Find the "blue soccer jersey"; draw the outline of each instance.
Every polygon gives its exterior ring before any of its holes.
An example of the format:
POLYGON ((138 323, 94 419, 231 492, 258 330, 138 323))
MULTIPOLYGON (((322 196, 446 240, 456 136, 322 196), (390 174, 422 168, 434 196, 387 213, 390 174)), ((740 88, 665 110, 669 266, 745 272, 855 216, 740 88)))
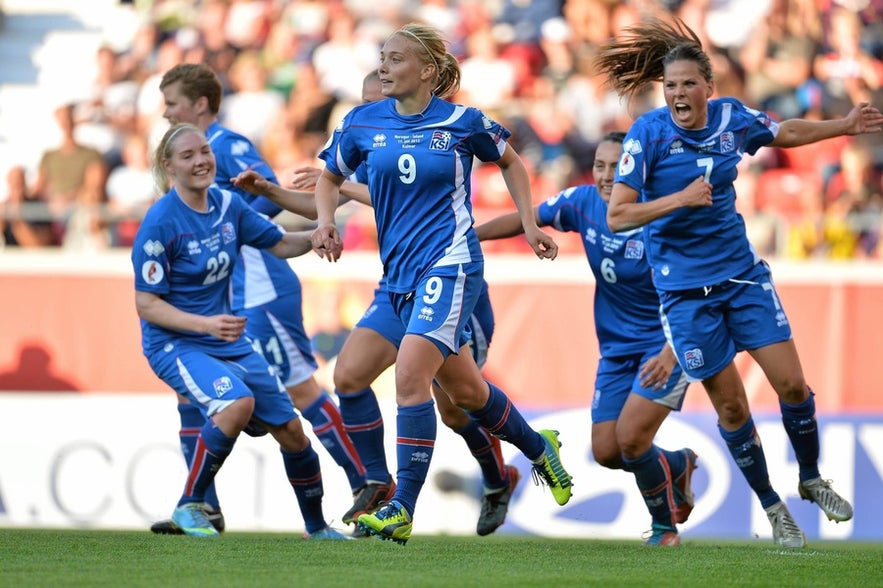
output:
POLYGON ((477 110, 433 97, 423 113, 408 116, 397 114, 393 98, 356 106, 335 129, 329 144, 318 156, 325 161, 327 169, 335 174, 349 176, 364 162, 367 167, 368 185, 374 207, 380 253, 390 293, 408 293, 415 289, 422 276, 433 267, 483 261, 481 249, 473 229, 470 177, 474 158, 484 161, 497 161, 504 152, 509 131, 477 110))
POLYGON ((713 206, 681 208, 649 223, 644 229, 648 260, 653 268, 655 285, 662 290, 683 290, 716 284, 743 273, 760 260, 748 240, 743 220, 736 210, 734 183, 737 175, 737 165, 745 153, 753 154, 761 147, 773 141, 779 126, 765 114, 747 107, 735 99, 725 98, 708 101, 708 124, 703 130, 686 130, 674 124, 667 106, 654 110, 636 120, 625 140, 616 178, 639 192, 639 201, 647 202, 680 191, 700 175, 712 185, 713 206))
MULTIPOLYGON (((301 294, 300 283, 287 260, 278 258, 268 252, 245 246, 241 252, 241 263, 237 265, 233 278, 233 310, 237 312, 265 304, 287 294, 301 294)), ((282 209, 264 197, 255 196, 234 186, 230 180, 243 171, 253 170, 274 183, 278 183, 273 171, 247 138, 214 122, 207 128, 206 135, 217 162, 216 183, 221 187, 237 194, 259 212, 271 218, 275 217, 282 209)))
MULTIPOLYGON (((244 245, 260 248, 270 248, 281 240, 283 234, 277 226, 260 215, 236 195, 213 186, 208 191, 208 212, 198 212, 186 205, 180 198, 174 188, 151 207, 142 221, 133 246, 131 257, 135 274, 135 289, 156 294, 181 311, 207 316, 231 313, 229 291, 232 273, 239 259, 239 248, 244 245)), ((234 345, 206 334, 171 331, 142 320, 142 343, 145 356, 183 338, 193 345, 215 353, 222 352, 226 357, 252 352, 251 344, 243 337, 234 345)))
POLYGON ((650 347, 661 348, 665 341, 659 315, 659 300, 651 276, 651 271, 645 255, 645 246, 641 229, 616 233, 611 232, 606 221, 607 205, 594 185, 583 185, 569 188, 541 203, 538 208, 540 222, 560 230, 580 233, 588 261, 596 281, 596 290, 594 298, 594 312, 596 332, 602 357, 615 357, 645 352, 650 347))

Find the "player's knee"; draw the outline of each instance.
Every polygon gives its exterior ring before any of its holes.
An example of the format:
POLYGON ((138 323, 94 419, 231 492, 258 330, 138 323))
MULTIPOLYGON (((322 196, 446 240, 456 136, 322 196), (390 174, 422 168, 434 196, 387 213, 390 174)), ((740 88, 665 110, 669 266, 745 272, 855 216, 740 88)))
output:
POLYGON ((336 392, 340 395, 349 395, 357 393, 367 387, 372 383, 373 379, 368 379, 358 370, 354 369, 351 365, 338 360, 335 366, 333 376, 333 380, 336 392))
POLYGON ((790 404, 798 404, 806 400, 809 395, 809 389, 802 375, 798 373, 789 376, 774 385, 775 390, 781 401, 790 404))
POLYGON ((447 427, 455 431, 460 430, 467 426, 470 422, 470 418, 465 410, 453 405, 447 406, 443 406, 437 403, 437 405, 442 423, 447 427))
POLYGON ((594 460, 603 467, 610 469, 621 469, 622 465, 622 458, 618 446, 614 445, 607 445, 597 446, 593 445, 592 450, 594 460))
POLYGON ((282 426, 271 428, 270 431, 279 444, 282 449, 288 452, 299 452, 304 450, 309 446, 310 442, 303 429, 300 418, 294 418, 282 426))

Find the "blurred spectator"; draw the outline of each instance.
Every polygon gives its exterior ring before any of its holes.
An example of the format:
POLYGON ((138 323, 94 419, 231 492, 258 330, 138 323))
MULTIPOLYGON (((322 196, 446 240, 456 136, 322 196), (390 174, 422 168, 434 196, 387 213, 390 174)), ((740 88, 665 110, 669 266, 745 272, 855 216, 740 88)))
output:
POLYGON ((751 41, 753 33, 767 18, 771 9, 771 5, 777 0, 753 0, 749 2, 742 0, 716 0, 712 2, 705 0, 700 0, 692 4, 703 5, 702 27, 710 44, 726 53, 737 51, 751 41))
POLYGON ((258 52, 254 50, 245 50, 237 56, 229 73, 233 92, 224 98, 220 119, 225 126, 249 138, 257 145, 262 142, 267 129, 275 119, 282 115, 285 99, 280 93, 269 88, 267 82, 267 72, 261 62, 258 52))
POLYGON ((339 7, 331 10, 327 27, 327 40, 317 46, 312 55, 312 61, 319 83, 324 91, 338 99, 354 105, 361 102, 362 79, 372 70, 376 69, 379 63, 380 46, 377 39, 372 38, 359 29, 356 19, 349 11, 339 7))
POLYGON ((101 215, 101 206, 105 200, 105 184, 107 176, 107 167, 100 153, 96 150, 78 143, 75 138, 74 104, 66 104, 55 109, 55 117, 62 134, 61 144, 44 152, 39 163, 37 179, 33 191, 35 196, 47 202, 54 222, 56 241, 69 248, 93 250, 107 247, 108 241, 101 215))
POLYGON ((826 205, 822 219, 821 234, 821 241, 818 247, 818 255, 835 260, 847 260, 855 258, 858 251, 858 236, 853 228, 850 217, 851 206, 848 198, 844 197, 835 200, 826 205))
POLYGON ((129 47, 119 52, 116 65, 120 78, 134 80, 140 84, 156 66, 157 52, 160 36, 159 28, 155 22, 145 18, 131 39, 129 47))
POLYGON ((331 3, 324 0, 303 0, 296 2, 290 2, 284 7, 281 19, 289 24, 303 47, 303 52, 299 57, 300 61, 309 57, 317 46, 324 41, 329 18, 329 7, 331 3))
POLYGON ((589 153, 581 149, 574 149, 574 157, 583 177, 588 181, 591 176, 591 166, 594 159, 594 147, 607 132, 619 128, 628 128, 630 121, 620 126, 615 121, 624 114, 624 106, 617 95, 604 85, 604 81, 593 71, 593 62, 595 55, 595 47, 585 42, 575 50, 574 69, 557 92, 556 101, 556 108, 570 118, 573 122, 575 134, 581 143, 592 146, 589 153))
POLYGON ((714 97, 729 96, 734 97, 744 102, 746 101, 745 76, 744 72, 740 64, 732 59, 726 52, 719 50, 710 50, 708 53, 711 61, 715 79, 714 92, 714 97))
POLYGON ((337 124, 354 104, 350 102, 340 102, 335 96, 324 89, 317 79, 318 73, 311 61, 299 64, 295 87, 289 96, 286 111, 294 127, 300 147, 313 158, 319 152, 329 136, 332 126, 337 124))
POLYGON ((75 113, 77 124, 77 140, 100 151, 109 167, 114 167, 120 163, 123 138, 127 133, 134 132, 137 126, 136 111, 136 102, 139 90, 138 82, 125 78, 126 72, 115 51, 107 45, 103 45, 98 49, 96 57, 97 67, 90 98, 78 103, 75 113))
POLYGON ((171 37, 161 41, 157 49, 155 62, 148 74, 141 82, 136 104, 138 115, 138 130, 148 136, 148 144, 152 146, 158 144, 160 138, 168 127, 167 121, 161 116, 165 108, 163 96, 159 89, 160 80, 167 71, 176 65, 183 62, 184 52, 175 38, 171 37))
MULTIPOLYGON (((773 211, 776 216, 784 221, 787 231, 784 256, 791 259, 802 260, 820 256, 824 248, 824 236, 822 230, 824 213, 820 191, 803 184, 791 197, 799 199, 799 203, 785 211, 781 209, 763 207, 762 210, 773 211)), ((778 197, 782 195, 780 191, 775 191, 768 196, 778 197)), ((760 186, 758 192, 764 191, 760 186)))
POLYGON ((228 0, 228 11, 224 20, 224 36, 231 45, 239 50, 251 49, 256 50, 262 47, 268 33, 272 19, 272 3, 265 0, 228 0))
POLYGON ((48 208, 44 202, 27 193, 26 173, 23 167, 15 166, 8 171, 6 176, 7 188, 4 200, 0 200, 0 245, 26 247, 39 247, 56 245, 55 237, 49 217, 48 208))
MULTIPOLYGON (((478 6, 463 6, 467 2, 461 2, 454 0, 422 0, 414 9, 412 15, 415 20, 431 24, 441 31, 444 37, 448 39, 450 43, 449 51, 454 55, 460 56, 466 53, 465 45, 457 41, 465 38, 464 17, 470 11, 478 10, 478 6)), ((484 16, 482 9, 479 17, 484 16)))
POLYGON ((852 257, 866 257, 873 256, 879 247, 881 224, 883 217, 883 174, 880 167, 874 160, 872 150, 865 142, 854 140, 842 150, 838 168, 827 183, 825 190, 825 201, 843 221, 855 238, 854 249, 850 252, 852 257))
MULTIPOLYGON (((230 3, 226 0, 204 0, 201 4, 201 9, 193 22, 199 37, 199 44, 203 47, 204 53, 203 62, 210 66, 217 73, 226 94, 230 92, 230 85, 228 72, 239 50, 229 42, 226 35, 226 22, 230 13, 230 3)), ((189 64, 197 61, 188 61, 189 64)))
MULTIPOLYGON (((94 95, 74 111, 74 145, 97 148, 107 165, 82 172, 75 196, 50 196, 44 172, 39 172, 33 195, 17 185, 25 180, 21 169, 8 179, 10 194, 0 221, 11 245, 10 211, 30 211, 15 225, 50 232, 29 216, 46 197, 42 219, 53 219, 58 245, 67 225, 77 227, 67 245, 101 242, 107 231, 91 214, 73 215, 79 202, 88 210, 103 202, 105 187, 109 215, 139 215, 136 203, 152 197, 134 146, 117 169, 123 143, 136 145, 132 132, 147 138, 148 150, 167 127, 158 80, 170 68, 182 62, 207 62, 225 85, 224 122, 256 141, 281 179, 295 167, 312 163, 334 124, 359 101, 362 77, 379 63, 379 43, 391 32, 412 19, 427 22, 445 31, 451 51, 461 58, 463 76, 461 102, 478 105, 513 130, 513 145, 524 155, 537 198, 552 193, 562 183, 587 181, 595 144, 609 130, 628 128, 635 116, 662 104, 660 84, 652 84, 627 104, 599 82, 591 68, 594 47, 644 15, 678 15, 699 33, 713 62, 717 93, 737 96, 781 120, 799 116, 812 119, 839 117, 856 100, 869 99, 879 105, 883 92, 883 1, 807 0, 570 0, 391 0, 384 2, 305 0, 159 0, 132 4, 123 31, 109 31, 105 38, 114 44, 98 48, 94 95)), ((850 248, 845 226, 855 238, 851 249, 856 257, 880 255, 881 179, 873 163, 883 163, 882 134, 863 141, 863 154, 839 138, 788 150, 762 149, 740 173, 740 207, 756 248, 761 251, 800 256, 844 255, 850 248), (824 183, 825 193, 804 206, 797 194, 781 187, 778 199, 753 191, 754 182, 767 186, 790 174, 814 185, 824 183), (866 164, 869 155, 871 175, 851 171, 866 164), (761 170, 782 171, 762 177, 761 170)), ((497 173, 485 178, 479 165, 474 179, 476 218, 511 201, 497 201, 497 173)), ((376 247, 356 214, 347 241, 352 245, 376 247)), ((128 221, 113 226, 113 243, 127 245, 128 221)), ((63 164, 72 167, 87 154, 80 149, 63 164)), ((60 154, 41 168, 61 169, 60 154)))
POLYGON ((548 20, 542 25, 539 46, 544 58, 544 66, 541 74, 553 81, 555 85, 555 92, 559 91, 569 77, 575 72, 575 48, 579 46, 574 37, 567 21, 563 18, 554 18, 548 20))
POLYGON ((831 202, 846 194, 852 202, 858 202, 879 200, 881 196, 881 179, 883 179, 879 165, 874 159, 873 152, 865 142, 854 139, 846 144, 840 151, 840 157, 835 169, 826 183, 825 190, 825 202, 831 202))
POLYGON ((558 111, 553 80, 540 75, 534 84, 532 96, 522 101, 524 112, 509 119, 514 137, 510 141, 522 158, 531 161, 534 173, 533 179, 536 185, 534 189, 546 194, 552 194, 564 189, 575 179, 574 161, 570 152, 570 136, 577 133, 573 121, 566 112, 558 111))
POLYGON ((489 23, 472 33, 466 42, 468 56, 461 61, 461 77, 460 92, 456 98, 456 102, 467 103, 489 113, 498 113, 503 107, 508 105, 515 94, 516 86, 516 70, 511 62, 501 57, 499 44, 489 23))
POLYGON ((287 97, 292 91, 296 83, 297 71, 297 64, 302 48, 295 31, 287 21, 281 20, 273 24, 268 35, 267 40, 261 51, 261 61, 267 72, 267 82, 270 88, 287 97))
POLYGON ((106 188, 108 203, 108 215, 111 220, 112 245, 129 247, 131 246, 143 215, 154 201, 156 196, 156 190, 151 169, 147 141, 143 134, 131 133, 125 138, 122 151, 122 164, 113 169, 108 176, 106 188))
POLYGON ((779 119, 784 119, 800 117, 813 106, 809 100, 812 95, 811 82, 812 66, 817 43, 811 38, 799 19, 793 18, 789 12, 792 0, 774 0, 768 17, 757 24, 751 37, 739 53, 740 61, 747 77, 747 102, 757 108, 770 112, 779 119))
POLYGON ((606 41, 611 35, 611 7, 619 2, 606 0, 583 0, 575 2, 565 2, 562 11, 563 15, 575 38, 591 46, 597 46, 606 41))
POLYGON ((823 85, 823 108, 826 116, 832 117, 845 115, 855 104, 865 101, 879 104, 883 95, 883 61, 876 58, 862 47, 861 42, 863 25, 858 15, 851 9, 839 5, 831 10, 829 28, 826 35, 824 51, 814 59, 814 75, 823 85))
POLYGON ((525 44, 534 46, 538 45, 541 34, 541 27, 547 20, 562 16, 562 7, 564 3, 562 0, 502 0, 500 11, 495 19, 495 23, 508 31, 505 38, 513 45, 525 44))

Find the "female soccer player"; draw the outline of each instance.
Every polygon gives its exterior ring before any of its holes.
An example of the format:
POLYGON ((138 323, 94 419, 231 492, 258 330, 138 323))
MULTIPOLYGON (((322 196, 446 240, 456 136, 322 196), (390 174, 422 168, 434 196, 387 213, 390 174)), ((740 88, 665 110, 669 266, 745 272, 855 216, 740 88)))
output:
MULTIPOLYGON (((370 513, 383 501, 392 498, 396 484, 388 469, 384 444, 384 423, 372 384, 384 371, 395 363, 397 351, 405 332, 405 326, 391 307, 384 276, 374 291, 374 297, 362 317, 349 334, 335 362, 334 381, 342 418, 365 466, 367 483, 356 496, 353 507, 341 519, 345 524, 354 524, 361 514, 370 513)), ((512 494, 521 476, 514 466, 505 464, 499 440, 470 418, 464 410, 458 407, 434 383, 433 396, 443 423, 463 438, 481 468, 484 489, 476 532, 482 536, 490 534, 504 523, 512 494)), ((322 170, 308 166, 296 169, 293 183, 300 190, 289 190, 267 181, 254 171, 241 172, 233 181, 234 185, 255 194, 263 194, 284 208, 314 219, 316 214, 314 197, 302 191, 313 190, 322 170)), ((495 324, 486 282, 470 319, 470 348, 479 370, 484 367, 495 324)), ((364 172, 365 166, 361 166, 353 176, 359 181, 343 183, 341 195, 371 206, 364 172)), ((363 104, 383 99, 378 72, 374 70, 364 78, 362 92, 363 104)))
MULTIPOLYGON (((338 408, 327 392, 322 390, 314 376, 317 366, 303 322, 301 282, 287 261, 267 252, 246 246, 241 250, 241 263, 237 264, 232 275, 233 313, 247 318, 247 336, 279 375, 300 414, 312 425, 313 432, 338 465, 344 470, 353 493, 357 495, 365 486, 365 471, 351 440, 344 429, 338 408)), ((265 198, 257 198, 233 185, 229 180, 243 169, 252 169, 269 182, 278 183, 273 171, 247 138, 219 124, 218 117, 222 102, 223 87, 215 72, 205 64, 179 64, 164 74, 160 86, 165 105, 164 116, 171 124, 190 123, 200 127, 206 135, 216 160, 216 181, 221 188, 237 193, 258 212, 273 219, 282 209, 265 198)), ((189 451, 203 422, 199 410, 182 401, 179 405, 182 447, 189 451)), ((211 486, 207 499, 215 525, 224 521, 215 489, 211 486)), ((174 533, 177 529, 167 521, 159 521, 150 528, 156 533, 174 533)), ((262 434, 260 427, 254 426, 245 430, 250 434, 262 434)))
MULTIPOLYGON (((625 133, 613 132, 604 137, 597 148, 593 165, 594 184, 568 188, 533 208, 537 224, 584 235, 583 246, 596 282, 594 316, 601 357, 597 370, 592 403, 592 449, 595 460, 604 467, 632 472, 652 518, 651 531, 645 545, 677 546, 681 542, 676 525, 686 521, 693 507, 693 494, 689 486, 697 455, 689 448, 673 451, 659 449, 652 440, 670 410, 680 410, 687 387, 686 379, 665 339, 659 316, 659 302, 645 254, 641 228, 614 234, 606 224, 607 207, 625 133)), ((510 237, 522 233, 520 218, 513 213, 497 217, 475 228, 481 241, 510 237)))
POLYGON ((308 233, 282 233, 277 226, 260 215, 236 195, 215 187, 216 160, 201 128, 188 124, 177 124, 168 129, 156 151, 154 172, 167 193, 149 209, 138 231, 132 251, 137 311, 141 319, 143 351, 156 375, 200 410, 206 420, 196 440, 185 488, 171 521, 188 536, 210 537, 219 535, 204 511, 205 494, 241 432, 255 418, 279 441, 286 473, 296 494, 308 536, 321 539, 346 539, 326 524, 322 512, 323 485, 318 456, 313 450, 281 381, 244 335, 247 318, 231 314, 228 294, 234 266, 240 262, 240 246, 267 249, 279 258, 298 256, 311 249, 308 233))
POLYGON ((651 82, 662 80, 666 106, 638 117, 626 138, 607 214, 608 226, 618 232, 645 226, 644 243, 662 306, 661 310, 677 360, 691 380, 702 382, 719 417, 719 430, 731 453, 768 515, 775 542, 783 547, 803 548, 807 539, 770 483, 764 454, 750 411, 742 381, 733 360, 737 352, 747 350, 762 368, 779 397, 783 422, 799 464, 799 496, 818 504, 828 518, 839 522, 853 518, 853 508, 818 473, 819 441, 813 393, 806 383, 786 314, 782 308, 767 264, 758 257, 748 240, 743 220, 736 210, 733 184, 742 155, 755 153, 761 146, 793 147, 838 136, 881 131, 883 115, 867 103, 857 104, 844 119, 821 121, 793 119, 779 123, 733 98, 710 99, 714 90, 711 63, 695 33, 678 20, 674 25, 655 19, 633 26, 601 47, 596 64, 620 95, 631 96, 651 82))
POLYGON ((405 543, 411 535, 413 512, 431 460, 436 433, 436 420, 430 389, 434 378, 453 401, 494 434, 514 444, 530 459, 560 505, 566 504, 571 494, 571 479, 560 462, 557 431, 533 431, 502 390, 484 381, 468 348, 466 327, 483 283, 483 256, 472 226, 470 179, 473 157, 498 164, 523 220, 526 236, 539 258, 555 258, 558 245, 537 227, 532 217, 528 175, 522 161, 506 142, 510 132, 477 110, 445 101, 459 87, 459 63, 447 50, 437 29, 410 23, 392 34, 382 48, 379 72, 384 96, 394 99, 356 106, 336 128, 329 146, 319 155, 327 165, 315 188, 319 225, 312 236, 313 250, 330 261, 337 261, 343 246, 333 219, 343 181, 367 160, 368 185, 375 211, 378 239, 392 306, 407 328, 396 358, 397 432, 397 489, 392 500, 373 513, 359 516, 360 527, 385 539, 405 543))

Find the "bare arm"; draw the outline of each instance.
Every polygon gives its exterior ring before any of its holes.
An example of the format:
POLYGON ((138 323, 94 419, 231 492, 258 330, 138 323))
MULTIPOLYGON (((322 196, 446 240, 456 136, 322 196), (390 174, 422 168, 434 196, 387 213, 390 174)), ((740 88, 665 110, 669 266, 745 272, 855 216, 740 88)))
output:
POLYGON ((208 334, 222 340, 232 342, 238 340, 244 330, 246 321, 245 317, 240 317, 232 315, 224 315, 204 316, 182 311, 169 303, 159 296, 151 292, 136 291, 136 309, 140 318, 155 325, 174 331, 208 334))
POLYGON ((880 132, 883 128, 883 115, 877 108, 864 102, 856 105, 845 118, 820 121, 814 121, 803 119, 790 119, 782 122, 779 126, 779 131, 776 137, 768 146, 786 148, 795 147, 827 139, 845 135, 855 135, 880 132))
POLYGON ((371 207, 373 206, 371 200, 368 187, 366 184, 352 181, 344 181, 340 187, 340 194, 345 197, 371 207))
MULTIPOLYGON (((502 239, 516 236, 524 233, 524 228, 522 224, 520 216, 517 212, 513 212, 496 217, 475 227, 476 233, 480 241, 502 239)), ((538 227, 546 226, 539 220, 538 207, 533 207, 535 221, 538 227)))
POLYGON ((646 202, 638 202, 638 192, 626 184, 621 182, 614 184, 607 212, 607 224, 611 231, 618 232, 643 226, 682 207, 691 207, 710 206, 712 202, 711 192, 713 187, 700 176, 688 185, 684 190, 646 202))
POLYGON ((268 180, 253 170, 247 170, 232 178, 231 182, 237 187, 255 195, 262 195, 281 207, 289 211, 302 216, 311 220, 315 220, 317 216, 314 198, 312 192, 286 189, 268 180))
POLYGON ((312 248, 310 237, 313 231, 300 231, 296 232, 286 232, 281 240, 268 251, 277 257, 282 258, 290 258, 299 256, 309 252, 312 248))
POLYGON ((512 147, 507 144, 505 151, 495 163, 500 167, 505 183, 516 206, 525 236, 538 258, 554 259, 557 255, 558 247, 553 238, 538 228, 533 209, 529 176, 521 159, 512 147))
MULTIPOLYGON (((368 206, 372 206, 367 185, 358 182, 350 181, 344 181, 340 187, 340 195, 345 198, 339 201, 339 205, 349 200, 354 200, 368 206)), ((311 166, 302 166, 294 170, 294 176, 292 180, 292 184, 296 189, 305 190, 314 190, 319 177, 321 176, 322 170, 311 166)))
POLYGON ((325 169, 316 182, 315 197, 317 212, 318 226, 311 236, 312 248, 321 257, 327 258, 329 262, 336 262, 342 251, 342 241, 335 222, 334 214, 340 198, 340 186, 345 182, 345 177, 334 174, 325 169))

